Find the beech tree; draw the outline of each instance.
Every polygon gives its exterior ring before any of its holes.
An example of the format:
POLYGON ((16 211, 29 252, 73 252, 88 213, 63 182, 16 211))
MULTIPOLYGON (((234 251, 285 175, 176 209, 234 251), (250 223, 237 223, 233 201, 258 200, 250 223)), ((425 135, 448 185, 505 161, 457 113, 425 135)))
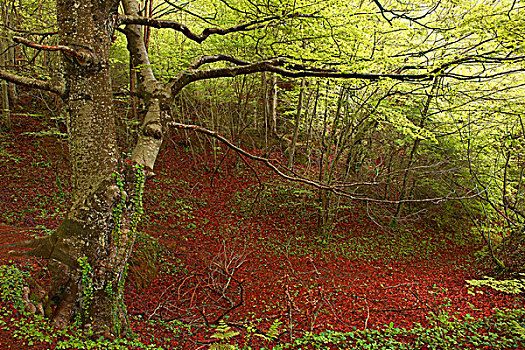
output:
MULTIPOLYGON (((160 3, 191 18, 200 20, 201 30, 197 31, 171 18, 144 17, 139 0, 56 0, 57 45, 45 45, 21 36, 12 37, 15 43, 37 50, 60 52, 62 69, 47 80, 18 75, 12 71, 0 70, 0 78, 9 82, 58 94, 67 107, 68 146, 71 157, 72 205, 59 228, 49 237, 19 244, 19 248, 31 249, 26 253, 48 259, 52 280, 44 300, 55 325, 64 328, 75 320, 83 326, 109 337, 119 336, 126 327, 126 313, 122 295, 128 260, 132 252, 136 231, 142 212, 142 198, 145 181, 152 176, 155 162, 167 128, 186 129, 206 133, 256 161, 261 161, 283 177, 351 198, 357 198, 343 186, 325 184, 299 177, 274 161, 247 153, 213 131, 198 126, 182 124, 172 118, 171 104, 185 86, 200 80, 231 77, 267 71, 288 78, 315 77, 376 81, 416 82, 431 89, 437 75, 445 79, 485 79, 476 67, 497 66, 493 74, 503 74, 508 65, 521 62, 521 43, 514 45, 516 35, 503 36, 495 20, 490 39, 480 30, 473 36, 460 23, 455 5, 403 5, 374 1, 339 4, 336 0, 320 4, 308 1, 287 2, 221 1, 207 4, 201 14, 198 8, 168 1, 160 3), (258 39, 267 40, 271 29, 276 30, 272 38, 277 46, 288 46, 287 52, 268 45, 263 52, 254 39, 255 61, 219 53, 197 57, 181 71, 163 82, 158 79, 149 60, 144 33, 144 26, 173 31, 198 44, 212 38, 259 31, 268 31, 258 39), (127 159, 118 148, 111 76, 110 50, 117 31, 124 34, 137 83, 136 93, 144 105, 139 134, 132 153, 127 159), (235 25, 205 28, 205 23, 214 23, 205 13, 221 14, 219 5, 236 15, 235 25), (410 33, 401 38, 392 33, 397 30, 410 33), (389 45, 397 47, 395 52, 384 49, 389 45), (361 15, 366 17, 361 24, 355 19, 361 15), (371 33, 377 35, 376 40, 368 37, 371 33), (448 33, 455 27, 454 36, 448 33), (328 14, 333 11, 334 21, 328 14), (372 23, 382 24, 374 28, 372 23)), ((509 10, 505 15, 514 16, 515 1, 498 6, 498 11, 509 10)))

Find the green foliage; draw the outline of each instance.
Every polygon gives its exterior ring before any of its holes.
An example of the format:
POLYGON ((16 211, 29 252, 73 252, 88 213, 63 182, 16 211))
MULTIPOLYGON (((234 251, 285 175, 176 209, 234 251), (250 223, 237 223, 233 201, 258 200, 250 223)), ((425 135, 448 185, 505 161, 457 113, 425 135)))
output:
POLYGON ((81 284, 82 288, 81 295, 81 304, 82 316, 84 320, 88 320, 89 316, 89 310, 93 297, 93 293, 94 289, 93 285, 92 270, 91 266, 88 261, 87 257, 83 256, 77 260, 80 267, 81 277, 81 284))
POLYGON ((271 325, 266 333, 258 334, 260 333, 254 334, 257 336, 269 341, 274 340, 276 340, 280 333, 283 322, 277 319, 271 325))
MULTIPOLYGON (((468 315, 461 319, 456 316, 445 313, 438 316, 434 315, 429 317, 430 326, 426 327, 417 324, 411 329, 395 327, 393 322, 380 329, 374 329, 356 330, 349 332, 324 331, 320 333, 305 332, 291 343, 275 344, 271 349, 344 349, 348 348, 369 349, 418 349, 422 348, 451 349, 476 348, 488 347, 492 349, 505 349, 518 347, 525 344, 525 310, 499 310, 492 316, 477 320, 468 315)), ((223 326, 214 336, 224 341, 213 345, 211 349, 241 349, 233 344, 227 344, 224 340, 232 338, 231 329, 223 326)), ((269 336, 269 331, 263 339, 270 341, 276 338, 269 336)), ((251 349, 248 345, 242 349, 251 349)), ((280 328, 279 324, 275 329, 280 328)))
POLYGON ((31 346, 37 342, 46 343, 52 343, 56 336, 54 327, 43 317, 39 315, 25 315, 19 320, 12 319, 13 324, 9 327, 3 324, 3 328, 11 330, 14 338, 22 340, 26 345, 31 346))
MULTIPOLYGON (((15 266, 0 265, 0 299, 10 305, 2 308, 0 322, 0 327, 11 332, 14 338, 22 340, 25 345, 32 346, 38 343, 56 344, 56 349, 106 349, 121 350, 133 348, 138 349, 155 349, 162 350, 162 348, 152 345, 146 345, 137 340, 127 339, 106 340, 102 338, 94 340, 90 331, 84 332, 78 330, 74 326, 65 330, 56 330, 47 319, 40 315, 22 312, 15 318, 11 306, 23 311, 25 304, 23 300, 23 288, 27 285, 28 273, 22 271, 15 266)), ((89 301, 92 296, 92 288, 90 280, 90 267, 85 258, 79 258, 82 274, 83 296, 83 308, 89 306, 89 301)))
MULTIPOLYGON (((162 330, 170 334, 171 337, 177 338, 181 338, 193 334, 192 325, 184 323, 178 320, 165 321, 161 319, 156 320, 150 320, 146 321, 147 325, 157 331, 162 330)), ((168 341, 171 339, 164 339, 168 341)))
POLYGON ((114 350, 143 349, 162 350, 164 349, 153 344, 144 344, 138 340, 132 339, 121 338, 114 340, 108 340, 101 337, 101 338, 93 340, 92 337, 94 335, 88 333, 80 336, 74 336, 66 333, 65 335, 68 339, 59 341, 57 343, 56 349, 84 349, 88 350, 93 349, 105 350, 103 349, 114 350))
POLYGON ((521 274, 522 278, 517 279, 497 280, 491 277, 485 277, 484 279, 474 280, 467 280, 467 282, 474 287, 489 287, 501 292, 512 294, 520 294, 525 292, 525 274, 521 274))
POLYGON ((429 326, 427 327, 417 324, 411 329, 397 328, 392 323, 381 329, 374 329, 356 330, 349 332, 324 331, 317 334, 307 332, 290 343, 273 347, 277 350, 298 348, 297 349, 311 348, 316 349, 341 349, 345 348, 374 349, 419 349, 423 348, 436 349, 453 349, 476 348, 504 349, 517 348, 525 345, 525 309, 518 309, 514 310, 497 310, 495 314, 481 319, 475 319, 467 314, 461 319, 455 315, 444 313, 440 315, 433 315, 429 317, 429 326))
POLYGON ((1 300, 12 304, 16 308, 21 309, 25 306, 22 299, 23 295, 23 289, 27 284, 27 279, 29 278, 29 274, 12 265, 0 265, 0 296, 1 300))
MULTIPOLYGON (((417 324, 411 329, 395 327, 393 322, 380 329, 369 329, 346 332, 325 331, 318 333, 306 332, 295 338, 293 342, 283 344, 276 343, 272 349, 303 349, 307 348, 318 349, 350 348, 369 349, 419 349, 423 347, 445 349, 481 348, 502 349, 516 348, 525 345, 525 309, 497 310, 494 315, 476 319, 467 314, 462 316, 443 312, 437 315, 432 314, 428 317, 429 323, 428 327, 417 324)), ((89 330, 85 334, 74 329, 55 330, 44 317, 36 315, 22 315, 21 319, 9 318, 10 310, 3 309, 3 314, 8 317, 0 320, 1 328, 11 331, 14 337, 22 340, 28 347, 39 343, 56 344, 56 349, 112 349, 117 350, 132 349, 163 349, 152 344, 146 345, 135 339, 118 339, 111 341, 100 338, 95 340, 89 330)), ((18 305, 16 301, 22 299, 22 289, 27 275, 15 267, 2 265, 0 269, 0 288, 2 300, 18 305)), ((216 327, 212 338, 219 340, 209 349, 241 349, 230 341, 242 335, 223 322, 216 327)), ((244 336, 248 340, 253 334, 267 341, 276 341, 282 326, 282 321, 275 320, 265 334, 254 333, 255 328, 251 327, 244 336)), ((179 322, 150 321, 153 327, 165 328, 176 336, 181 336, 192 330, 179 322)), ((85 262, 79 262, 87 274, 89 270, 85 262)), ((246 344, 242 349, 251 349, 246 344)))
POLYGON ((232 330, 225 322, 221 321, 215 329, 215 333, 211 337, 219 340, 221 342, 213 344, 210 348, 210 350, 223 350, 236 349, 236 347, 227 343, 230 340, 240 334, 240 332, 232 330))
POLYGON ((90 331, 84 332, 74 328, 70 328, 65 330, 58 330, 53 327, 46 318, 36 315, 23 316, 20 320, 14 321, 9 328, 3 327, 12 331, 15 338, 23 340, 24 344, 28 346, 32 346, 40 343, 55 344, 54 349, 84 349, 89 350, 93 349, 106 350, 150 349, 153 350, 162 350, 164 349, 153 344, 146 345, 136 339, 132 339, 121 338, 113 340, 105 339, 101 337, 96 339, 90 331))

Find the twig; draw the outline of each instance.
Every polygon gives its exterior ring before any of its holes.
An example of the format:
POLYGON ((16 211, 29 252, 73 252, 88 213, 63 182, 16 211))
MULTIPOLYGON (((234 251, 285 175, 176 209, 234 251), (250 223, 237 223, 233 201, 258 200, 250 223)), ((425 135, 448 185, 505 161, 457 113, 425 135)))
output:
POLYGON ((366 330, 368 326, 368 322, 370 317, 370 312, 366 297, 364 299, 367 310, 367 317, 365 321, 364 327, 366 330))
POLYGON ((405 285, 417 285, 420 283, 418 282, 405 282, 407 283, 402 283, 392 286, 384 287, 384 289, 388 289, 395 288, 405 285))

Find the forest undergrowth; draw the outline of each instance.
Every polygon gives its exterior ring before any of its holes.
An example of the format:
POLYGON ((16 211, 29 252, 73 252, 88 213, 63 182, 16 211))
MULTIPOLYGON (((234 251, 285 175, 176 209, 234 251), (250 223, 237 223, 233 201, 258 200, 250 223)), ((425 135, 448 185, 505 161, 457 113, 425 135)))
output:
MULTIPOLYGON (((9 255, 6 248, 1 251, 0 288, 2 303, 0 315, 0 348, 123 349, 144 348, 161 349, 349 349, 509 349, 525 347, 525 315, 522 288, 512 295, 487 286, 474 286, 466 281, 481 279, 494 269, 483 257, 483 243, 463 218, 434 215, 433 220, 406 222, 394 229, 376 225, 367 215, 365 204, 347 202, 327 240, 316 235, 317 214, 314 189, 296 186, 277 178, 259 165, 248 167, 231 152, 223 162, 214 163, 210 154, 197 147, 190 148, 176 136, 162 150, 155 170, 156 176, 147 185, 144 201, 145 214, 129 269, 125 291, 131 337, 120 340, 98 340, 70 329, 59 332, 27 310, 25 300, 38 300, 48 280, 45 260, 9 255)), ((51 127, 43 118, 13 114, 13 129, 0 134, 0 246, 26 239, 43 236, 57 228, 69 205, 68 160, 65 143, 57 134, 41 133, 51 127)), ((226 149, 218 149, 219 155, 225 155, 226 149)))

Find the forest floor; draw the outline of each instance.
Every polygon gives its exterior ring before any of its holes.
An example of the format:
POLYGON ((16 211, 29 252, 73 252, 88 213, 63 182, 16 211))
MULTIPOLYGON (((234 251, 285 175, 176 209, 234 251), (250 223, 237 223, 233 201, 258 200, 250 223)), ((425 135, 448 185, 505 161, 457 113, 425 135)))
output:
MULTIPOLYGON (((144 199, 145 213, 125 292, 131 327, 139 342, 161 346, 166 349, 205 349, 218 342, 244 344, 256 348, 277 346, 296 338, 328 331, 347 332, 356 329, 409 329, 417 324, 428 325, 432 318, 482 318, 503 309, 524 307, 523 296, 512 296, 488 288, 474 289, 465 281, 482 277, 488 270, 476 260, 476 254, 482 247, 480 240, 462 220, 445 217, 425 222, 414 222, 395 230, 377 226, 366 214, 366 205, 347 202, 327 240, 322 243, 317 234, 317 215, 314 189, 293 186, 277 178, 256 164, 251 169, 230 153, 216 170, 221 158, 215 160, 196 145, 189 148, 176 136, 161 152, 155 171, 157 175, 147 184, 144 199), (257 171, 263 186, 259 184, 253 170, 257 171)), ((68 159, 65 142, 55 135, 46 135, 55 125, 38 116, 14 115, 12 131, 0 133, 0 246, 47 234, 58 226, 68 207, 68 159)), ((51 336, 47 342, 27 331, 23 332, 19 312, 11 310, 0 315, 0 349, 53 348, 61 338, 51 336)), ((14 265, 33 276, 35 284, 46 284, 45 261, 34 258, 9 256, 3 248, 0 252, 0 264, 14 265)), ((3 311, 10 308, 9 303, 3 302, 3 311)))

